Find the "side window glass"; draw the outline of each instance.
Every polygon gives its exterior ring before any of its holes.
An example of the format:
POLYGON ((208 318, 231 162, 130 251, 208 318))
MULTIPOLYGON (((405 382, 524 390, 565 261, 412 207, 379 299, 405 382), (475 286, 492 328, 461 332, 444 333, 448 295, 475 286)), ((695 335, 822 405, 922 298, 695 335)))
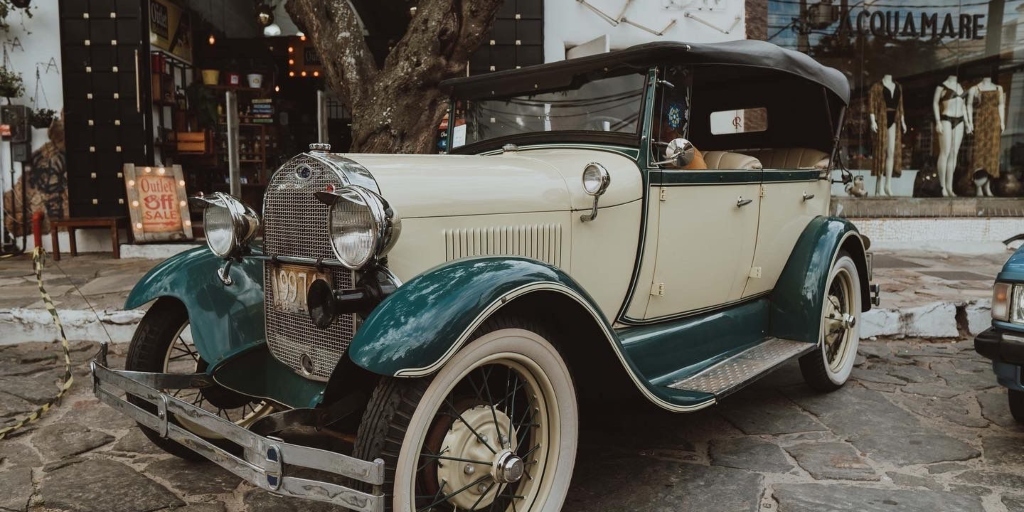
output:
POLYGON ((691 90, 690 69, 679 66, 666 68, 659 79, 656 89, 652 133, 652 161, 662 160, 665 149, 673 140, 680 138, 686 138, 689 131, 690 113, 690 96, 691 90))

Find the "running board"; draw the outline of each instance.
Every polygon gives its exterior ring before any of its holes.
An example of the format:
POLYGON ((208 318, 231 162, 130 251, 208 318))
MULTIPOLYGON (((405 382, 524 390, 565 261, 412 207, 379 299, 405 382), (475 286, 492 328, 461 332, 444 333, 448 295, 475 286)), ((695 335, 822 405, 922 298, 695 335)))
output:
POLYGON ((705 369, 698 373, 667 386, 674 389, 708 393, 720 397, 761 376, 785 362, 795 357, 811 351, 815 348, 815 344, 777 338, 769 338, 763 342, 705 369))

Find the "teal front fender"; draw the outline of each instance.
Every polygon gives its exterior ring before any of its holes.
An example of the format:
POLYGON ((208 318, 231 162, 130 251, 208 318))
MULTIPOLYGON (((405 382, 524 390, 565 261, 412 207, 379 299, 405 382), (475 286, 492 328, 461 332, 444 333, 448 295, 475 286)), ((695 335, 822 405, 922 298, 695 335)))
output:
POLYGON ((202 358, 210 363, 209 372, 230 357, 265 342, 265 331, 263 277, 263 261, 247 257, 240 263, 234 263, 230 270, 232 285, 223 285, 216 272, 224 263, 206 247, 199 247, 173 256, 152 269, 137 283, 126 300, 125 309, 134 309, 161 297, 172 297, 183 303, 187 309, 194 343, 202 358))
POLYGON ((870 309, 867 268, 864 244, 855 226, 846 219, 833 217, 817 217, 809 223, 799 238, 771 296, 770 329, 773 337, 816 343, 820 340, 821 314, 826 286, 830 271, 838 253, 842 249, 849 253, 859 271, 863 312, 870 309))
MULTIPOLYGON (((545 286, 571 290, 594 312, 598 311, 589 297, 574 280, 558 269, 533 260, 511 257, 482 257, 455 261, 430 270, 407 282, 378 306, 359 329, 348 349, 349 358, 357 365, 371 372, 383 375, 409 377, 428 375, 437 370, 495 310, 521 294, 545 286)), ((610 332, 606 320, 600 318, 606 330, 610 332)))

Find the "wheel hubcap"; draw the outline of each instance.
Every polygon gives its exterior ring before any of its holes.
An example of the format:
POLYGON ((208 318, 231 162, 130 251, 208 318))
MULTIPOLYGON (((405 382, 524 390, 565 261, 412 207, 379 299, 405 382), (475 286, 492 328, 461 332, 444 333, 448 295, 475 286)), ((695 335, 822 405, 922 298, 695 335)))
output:
POLYGON ((464 492, 457 493, 448 499, 450 503, 462 509, 477 509, 492 504, 498 492, 499 484, 518 483, 525 471, 524 461, 515 454, 517 434, 508 415, 499 408, 486 405, 478 405, 465 410, 452 423, 441 444, 441 453, 448 459, 437 465, 437 484, 445 493, 465 488, 464 492), (481 477, 490 474, 489 478, 481 477))

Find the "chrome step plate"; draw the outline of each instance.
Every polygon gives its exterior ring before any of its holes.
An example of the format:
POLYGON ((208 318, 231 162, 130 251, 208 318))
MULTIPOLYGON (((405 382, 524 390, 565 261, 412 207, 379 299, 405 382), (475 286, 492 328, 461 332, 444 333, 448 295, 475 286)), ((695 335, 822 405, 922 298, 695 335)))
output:
POLYGON ((696 374, 667 386, 674 389, 703 392, 720 396, 759 376, 792 358, 814 349, 815 345, 808 343, 776 338, 771 338, 747 350, 711 366, 696 374))

